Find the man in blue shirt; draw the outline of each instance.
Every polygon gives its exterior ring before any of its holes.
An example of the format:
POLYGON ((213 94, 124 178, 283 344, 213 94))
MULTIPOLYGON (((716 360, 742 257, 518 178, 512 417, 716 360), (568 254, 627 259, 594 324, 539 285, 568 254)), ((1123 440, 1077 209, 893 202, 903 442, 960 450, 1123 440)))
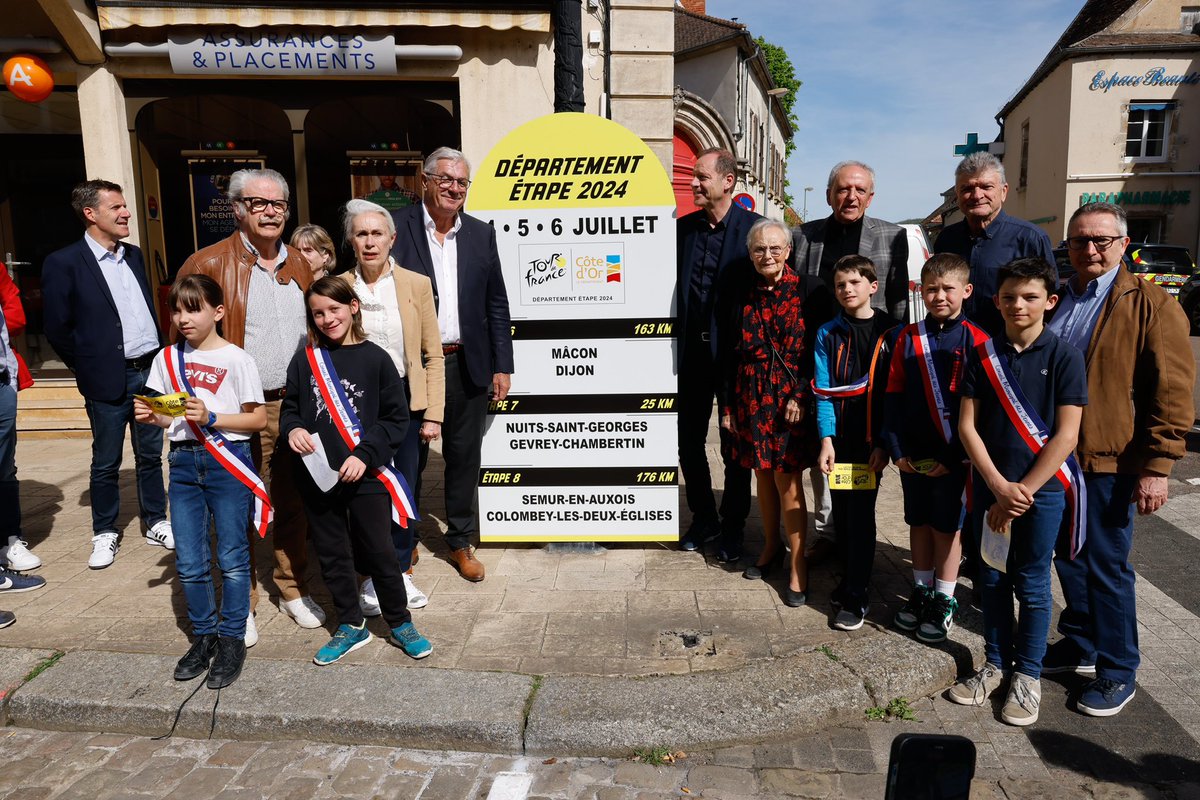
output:
POLYGON ((73 188, 71 205, 86 227, 82 240, 48 255, 43 263, 44 331, 51 345, 75 375, 79 391, 84 397, 93 437, 90 488, 93 534, 89 568, 102 569, 112 564, 118 549, 119 473, 126 429, 130 430, 137 471, 137 497, 147 543, 174 550, 173 532, 166 514, 166 499, 161 471, 162 429, 134 422, 132 397, 143 392, 151 363, 160 346, 159 332, 140 248, 121 241, 129 235, 130 213, 119 185, 104 180, 89 180, 73 188))
POLYGON ((971 281, 975 292, 965 305, 968 317, 992 336, 998 335, 1003 329, 1003 322, 993 301, 997 291, 996 273, 1000 267, 1018 258, 1040 256, 1053 266, 1055 262, 1051 243, 1046 233, 1036 226, 1004 213, 1002 209, 1008 190, 1003 165, 996 157, 986 152, 976 152, 965 157, 955 170, 955 191, 959 208, 966 219, 945 227, 933 246, 936 253, 954 253, 967 260, 971 267, 971 281))

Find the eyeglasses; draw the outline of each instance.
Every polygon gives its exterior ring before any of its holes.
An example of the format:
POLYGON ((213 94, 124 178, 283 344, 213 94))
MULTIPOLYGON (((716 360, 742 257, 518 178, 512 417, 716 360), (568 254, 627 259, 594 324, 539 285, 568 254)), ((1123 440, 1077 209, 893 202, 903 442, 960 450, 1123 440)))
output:
POLYGON ((246 205, 249 211, 253 213, 261 213, 269 206, 273 207, 278 213, 287 213, 289 206, 289 201, 281 199, 270 199, 258 197, 245 197, 237 199, 246 205))
POLYGON ((430 173, 424 173, 425 177, 435 182, 441 188, 447 188, 455 184, 459 189, 466 190, 472 182, 468 179, 462 178, 456 178, 449 176, 430 173))
POLYGON ((758 259, 764 258, 768 253, 774 258, 778 258, 788 249, 784 246, 759 246, 754 248, 750 251, 753 258, 758 259))
POLYGON ((1086 250, 1089 243, 1093 245, 1098 252, 1103 252, 1107 250, 1116 242, 1125 238, 1121 236, 1095 236, 1091 237, 1081 236, 1079 237, 1071 237, 1067 239, 1067 245, 1070 250, 1079 251, 1086 250))

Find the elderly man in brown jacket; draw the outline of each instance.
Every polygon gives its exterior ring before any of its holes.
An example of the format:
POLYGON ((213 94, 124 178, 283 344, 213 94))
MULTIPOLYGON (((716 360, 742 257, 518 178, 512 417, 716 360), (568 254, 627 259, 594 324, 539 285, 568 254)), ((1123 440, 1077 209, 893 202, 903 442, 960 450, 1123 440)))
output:
POLYGON ((1167 501, 1169 472, 1186 451, 1185 437, 1194 422, 1192 391, 1196 366, 1189 343, 1189 325, 1177 301, 1162 289, 1135 276, 1122 266, 1122 255, 1129 242, 1125 212, 1119 206, 1097 202, 1079 207, 1069 221, 1067 244, 1075 274, 1064 289, 1049 329, 1085 353, 1089 402, 1083 411, 1077 453, 1086 486, 1087 540, 1076 559, 1069 558, 1069 534, 1061 536, 1055 562, 1066 602, 1058 627, 1065 638, 1051 647, 1044 660, 1043 673, 1071 672, 1094 677, 1078 698, 1077 709, 1090 716, 1115 716, 1133 698, 1139 658, 1133 570, 1128 560, 1132 544, 1134 511, 1151 515, 1167 501))
MULTIPOLYGON (((274 578, 281 595, 280 607, 302 627, 315 628, 322 625, 326 617, 307 589, 306 521, 294 478, 295 460, 286 446, 278 447, 279 410, 286 380, 286 369, 295 351, 304 344, 306 332, 305 292, 312 282, 312 273, 299 252, 290 250, 280 241, 289 215, 289 187, 281 174, 271 169, 246 169, 233 173, 227 193, 239 228, 227 239, 203 249, 189 257, 178 275, 208 274, 223 287, 225 305, 223 338, 244 349, 254 359, 262 381, 268 418, 267 428, 253 438, 253 454, 262 479, 268 484, 274 512, 273 541, 275 560, 274 578)), ((254 616, 260 592, 254 560, 253 531, 251 535, 251 611, 247 622, 246 645, 251 647, 258 639, 254 616)))

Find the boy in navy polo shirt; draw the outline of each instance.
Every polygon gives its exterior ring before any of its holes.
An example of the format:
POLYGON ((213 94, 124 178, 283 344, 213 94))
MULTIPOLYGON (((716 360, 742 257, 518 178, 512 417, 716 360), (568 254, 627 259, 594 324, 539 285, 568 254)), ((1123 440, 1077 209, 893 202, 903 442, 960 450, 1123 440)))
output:
POLYGON ((875 508, 878 482, 889 458, 882 441, 883 403, 891 351, 898 325, 889 315, 871 306, 870 300, 879 287, 874 263, 861 255, 846 255, 835 262, 833 276, 835 296, 843 311, 817 331, 814 344, 814 392, 817 397, 817 423, 822 442, 817 466, 831 478, 832 515, 843 562, 843 576, 831 599, 839 607, 832 624, 834 628, 850 631, 862 627, 868 607, 868 589, 876 546, 875 508))
POLYGON ((885 405, 884 439, 899 470, 903 490, 905 522, 910 526, 914 589, 907 603, 897 612, 893 622, 900 630, 915 631, 918 639, 931 644, 946 640, 958 606, 954 596, 962 547, 959 533, 964 517, 963 495, 966 478, 965 455, 957 431, 960 390, 969 355, 988 335, 963 317, 963 302, 972 295, 969 264, 956 254, 940 253, 929 259, 921 270, 922 297, 928 313, 923 321, 906 326, 900 333, 891 362, 885 405))
POLYGON ((1076 445, 1083 404, 1087 404, 1087 382, 1082 354, 1044 327, 1044 314, 1056 304, 1057 271, 1041 258, 1016 259, 999 270, 996 303, 1005 322, 1004 335, 977 347, 963 382, 959 432, 974 469, 974 521, 978 540, 993 562, 1004 559, 1003 573, 981 559, 980 572, 986 663, 976 674, 950 688, 948 699, 964 705, 982 705, 1011 672, 1011 683, 1001 717, 1008 724, 1025 726, 1037 721, 1040 702, 1040 677, 1052 609, 1050 571, 1055 543, 1063 520, 1066 496, 1057 475, 1076 445), (1014 593, 1020 608, 1016 636, 1012 633, 1014 593), (1002 548, 991 549, 1007 533, 1010 537, 1005 559, 1002 548), (1021 410, 1037 432, 1025 433, 1021 410))

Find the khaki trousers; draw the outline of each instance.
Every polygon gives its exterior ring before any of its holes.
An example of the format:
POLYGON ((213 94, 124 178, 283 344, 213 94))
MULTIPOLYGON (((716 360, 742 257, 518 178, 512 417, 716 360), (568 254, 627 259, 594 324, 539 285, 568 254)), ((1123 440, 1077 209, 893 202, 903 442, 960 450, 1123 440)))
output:
MULTIPOLYGON (((299 494, 295 472, 298 462, 287 443, 279 438, 279 417, 281 401, 266 402, 267 428, 252 438, 252 451, 255 464, 268 490, 274 511, 272 538, 275 565, 273 577, 283 601, 290 601, 309 594, 306 582, 307 564, 307 522, 299 494)), ((250 528, 251 579, 250 602, 252 614, 256 608, 261 593, 255 559, 256 532, 250 528)))

